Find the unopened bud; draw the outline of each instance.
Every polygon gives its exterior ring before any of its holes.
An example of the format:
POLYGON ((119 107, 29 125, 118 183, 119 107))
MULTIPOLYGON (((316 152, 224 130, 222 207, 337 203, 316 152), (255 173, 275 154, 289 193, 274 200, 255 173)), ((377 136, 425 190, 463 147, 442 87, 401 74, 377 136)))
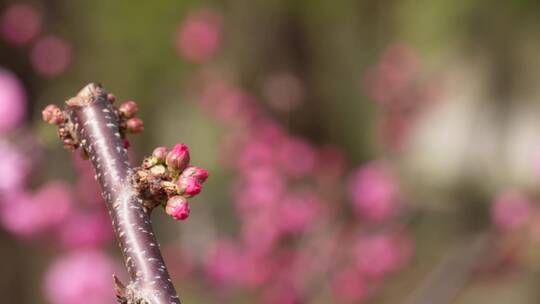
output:
POLYGON ((167 202, 165 210, 167 214, 171 216, 176 220, 184 220, 188 218, 190 213, 190 208, 188 202, 185 197, 179 196, 175 196, 170 198, 167 202))
POLYGON ((184 144, 176 144, 171 151, 167 154, 166 159, 166 164, 171 171, 181 171, 185 169, 189 163, 190 157, 188 147, 184 144))
POLYGON ((130 143, 128 139, 124 138, 122 141, 123 146, 126 150, 127 149, 130 147, 130 143))
POLYGON ((58 125, 65 122, 65 117, 63 111, 57 106, 53 104, 49 104, 42 112, 42 117, 44 121, 50 124, 53 124, 58 125))
POLYGON ((151 174, 156 177, 160 177, 164 176, 166 172, 166 168, 162 165, 156 165, 158 166, 154 166, 151 168, 150 169, 151 174))
POLYGON ((144 124, 142 120, 139 118, 135 117, 127 120, 126 124, 126 128, 129 133, 140 133, 144 131, 144 124))
POLYGON ((78 148, 78 144, 71 138, 66 138, 62 140, 63 146, 64 148, 69 150, 72 151, 76 150, 78 148))
POLYGON ((110 103, 114 103, 116 100, 116 96, 114 94, 110 93, 107 94, 107 99, 110 103))
POLYGON ((120 105, 119 109, 120 114, 127 118, 131 118, 134 117, 134 116, 138 110, 138 108, 137 104, 133 101, 126 101, 120 105))
POLYGON ((165 163, 168 151, 167 147, 162 146, 154 149, 152 153, 152 157, 156 163, 165 163))
POLYGON ((204 183, 207 179, 209 175, 207 170, 194 166, 188 166, 182 173, 180 177, 181 179, 190 178, 194 179, 200 183, 204 183))
POLYGON ((196 195, 200 193, 202 188, 202 185, 195 179, 191 177, 187 177, 189 178, 180 178, 178 181, 178 185, 177 183, 179 194, 180 194, 186 197, 191 197, 196 195))

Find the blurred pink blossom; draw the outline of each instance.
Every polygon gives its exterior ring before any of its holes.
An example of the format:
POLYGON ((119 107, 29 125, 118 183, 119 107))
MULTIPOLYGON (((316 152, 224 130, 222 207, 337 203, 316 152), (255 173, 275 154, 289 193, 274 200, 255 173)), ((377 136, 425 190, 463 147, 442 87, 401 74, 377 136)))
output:
POLYGON ((268 256, 256 251, 250 251, 248 247, 243 250, 241 268, 238 270, 241 276, 240 281, 243 287, 252 288, 263 286, 271 276, 274 270, 268 260, 268 256))
POLYGON ((352 176, 349 183, 349 192, 354 207, 358 214, 368 219, 377 221, 388 219, 395 214, 398 208, 399 192, 399 187, 397 179, 387 165, 381 162, 372 162, 360 167, 352 176))
POLYGON ((389 113, 383 117, 379 121, 377 130, 378 132, 377 136, 379 141, 383 146, 388 148, 393 151, 401 151, 407 147, 409 137, 408 136, 412 121, 413 117, 399 112, 397 113, 389 113))
POLYGON ((50 34, 49 36, 41 37, 34 46, 30 54, 32 66, 37 73, 45 77, 53 77, 64 73, 71 63, 72 57, 72 52, 71 45, 64 39, 50 34))
POLYGON ((342 176, 345 171, 346 167, 346 162, 345 157, 342 150, 335 146, 327 145, 319 148, 317 152, 317 156, 315 164, 317 173, 326 179, 336 179, 342 176))
POLYGON ((71 252, 61 257, 51 265, 46 275, 44 283, 44 292, 50 304, 69 304, 76 303, 95 304, 116 303, 112 283, 112 275, 116 269, 114 262, 108 256, 102 252, 97 250, 84 250, 71 252))
POLYGON ((18 125, 25 116, 26 108, 26 93, 24 88, 20 81, 14 74, 7 70, 0 68, 0 135, 12 129, 18 125))
POLYGON ((389 46, 383 55, 380 62, 376 65, 369 67, 364 76, 363 85, 364 89, 369 97, 376 101, 386 105, 390 105, 394 103, 400 102, 400 98, 412 83, 418 71, 418 62, 416 52, 411 48, 404 44, 397 44, 389 46))
POLYGON ((59 229, 59 235, 62 245, 70 249, 74 249, 86 247, 97 248, 106 244, 113 239, 112 227, 106 213, 98 212, 99 213, 85 214, 77 214, 71 215, 63 225, 59 229))
POLYGON ((275 158, 273 148, 274 148, 270 143, 259 140, 252 140, 242 147, 239 152, 238 157, 237 164, 240 170, 249 170, 255 167, 260 166, 268 167, 275 164, 275 158))
POLYGON ((199 90, 201 90, 198 97, 196 97, 201 106, 220 122, 230 125, 240 125, 248 120, 253 113, 253 103, 254 97, 249 94, 239 87, 231 84, 223 80, 219 79, 210 81, 199 90))
POLYGON ((278 73, 269 76, 263 84, 262 91, 263 96, 271 107, 277 110, 287 112, 291 111, 297 108, 303 101, 305 93, 302 81, 296 76, 290 73, 278 73))
POLYGON ((300 300, 297 290, 294 287, 278 282, 266 287, 262 293, 261 298, 257 303, 264 304, 277 304, 275 303, 284 304, 299 304, 304 302, 300 300))
POLYGON ((30 166, 30 162, 23 154, 23 152, 18 150, 17 147, 5 140, 0 140, 0 157, 3 161, 2 168, 2 178, 0 178, 0 205, 3 201, 2 196, 9 192, 15 193, 22 191, 25 179, 29 172, 30 166))
POLYGON ((301 177, 312 173, 315 166, 316 154, 312 146, 306 141, 299 138, 291 137, 285 139, 281 144, 276 147, 277 149, 279 163, 281 168, 289 175, 293 177, 301 177))
POLYGON ((496 227, 502 231, 507 231, 514 230, 523 226, 529 219, 532 211, 530 202, 525 196, 518 192, 512 190, 508 190, 498 195, 493 202, 491 214, 492 220, 496 227))
POLYGON ((370 294, 370 289, 365 279, 359 272, 352 268, 348 268, 340 271, 335 274, 331 279, 331 285, 334 296, 338 303, 363 303, 370 294))
MULTIPOLYGON (((350 271, 331 278, 333 290, 338 293, 337 299, 345 303, 360 303, 371 294, 378 283, 387 275, 402 267, 412 255, 412 242, 407 236, 394 233, 390 235, 365 235, 359 242, 339 242, 340 249, 336 251, 339 235, 349 236, 348 228, 356 232, 360 225, 347 225, 345 230, 321 235, 319 229, 333 229, 328 224, 340 219, 335 218, 342 196, 340 192, 346 167, 344 155, 335 147, 315 148, 309 141, 292 135, 264 112, 244 90, 221 79, 206 75, 190 85, 194 98, 200 102, 201 108, 225 126, 221 156, 229 167, 234 169, 233 196, 236 214, 240 224, 238 238, 232 240, 218 239, 207 251, 203 263, 206 276, 218 286, 227 287, 227 291, 262 289, 258 303, 304 303, 301 292, 306 285, 321 279, 314 275, 318 272, 335 272, 337 267, 347 266, 350 271), (359 255, 360 250, 367 253, 364 258, 359 255), (353 264, 342 265, 343 259, 353 264), (309 253, 302 255, 306 248, 309 253), (326 238, 337 239, 330 242, 326 238)), ((350 181, 350 193, 355 211, 362 219, 377 220, 389 219, 398 212, 400 197, 397 177, 386 162, 376 161, 358 169, 350 181)), ((389 51, 387 64, 406 68, 407 59, 397 47, 397 55, 389 51)))
POLYGON ((240 269, 242 264, 242 260, 241 251, 239 247, 231 241, 223 239, 213 244, 208 250, 205 256, 204 263, 205 272, 212 282, 221 285, 225 284, 230 285, 235 285, 240 281, 241 277, 240 269))
POLYGON ((3 39, 14 46, 21 46, 26 45, 32 41, 41 30, 42 24, 42 17, 41 12, 31 5, 27 4, 13 4, 6 8, 1 17, 0 22, 0 29, 3 39))
POLYGON ((533 172, 532 173, 538 178, 540 178, 540 145, 539 145, 532 149, 531 154, 532 170, 533 172))
POLYGON ((375 235, 365 236, 358 240, 354 249, 356 260, 357 268, 364 276, 375 278, 381 278, 385 275, 396 271, 402 264, 402 254, 400 245, 397 238, 392 235, 375 235))
POLYGON ((275 222, 275 217, 270 208, 266 208, 269 210, 259 210, 259 212, 251 212, 250 214, 241 217, 242 221, 241 232, 242 240, 251 252, 266 253, 273 249, 273 247, 279 239, 281 233, 280 228, 275 222))
POLYGON ((217 12, 210 10, 201 10, 194 12, 185 19, 179 27, 175 39, 175 44, 178 55, 190 61, 197 63, 203 63, 214 57, 221 43, 222 37, 222 17, 217 12))
POLYGON ((286 186, 284 178, 272 167, 257 167, 245 172, 244 180, 238 182, 234 190, 234 196, 237 207, 241 209, 253 207, 267 206, 276 202, 284 191, 286 186))
POLYGON ((172 217, 176 220, 185 220, 189 217, 190 213, 190 207, 188 202, 185 197, 177 195, 169 198, 166 204, 166 208, 165 209, 166 213, 172 217))
POLYGON ((67 185, 61 182, 50 182, 43 186, 33 195, 21 192, 9 196, 8 201, 3 204, 0 213, 0 221, 6 230, 23 237, 31 237, 38 234, 42 235, 46 235, 65 221, 71 213, 73 201, 67 185))
POLYGON ((217 118, 224 122, 229 123, 233 123, 238 120, 250 110, 248 105, 252 102, 253 97, 241 90, 237 88, 232 88, 224 92, 219 101, 215 106, 214 111, 217 118))
POLYGON ((315 193, 311 192, 303 191, 304 192, 294 193, 287 196, 281 201, 279 209, 280 212, 275 216, 281 220, 277 223, 285 233, 297 233, 306 229, 309 225, 313 223, 320 214, 321 210, 321 202, 315 193))

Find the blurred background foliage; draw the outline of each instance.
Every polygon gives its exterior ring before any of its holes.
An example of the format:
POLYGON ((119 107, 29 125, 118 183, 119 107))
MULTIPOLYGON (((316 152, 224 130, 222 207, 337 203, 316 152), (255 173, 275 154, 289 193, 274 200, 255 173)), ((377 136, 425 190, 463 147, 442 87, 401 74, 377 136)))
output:
MULTIPOLYGON (((266 286, 255 288, 224 287, 235 292, 224 292, 212 286, 199 267, 184 275, 182 254, 202 256, 209 245, 224 236, 237 236, 240 220, 233 206, 236 170, 224 164, 223 140, 246 130, 225 127, 197 101, 208 74, 216 75, 248 92, 257 108, 292 136, 302 138, 315 147, 333 146, 347 159, 342 179, 332 190, 339 201, 345 199, 350 178, 360 167, 377 159, 389 163, 399 179, 403 215, 385 222, 385 226, 406 228, 414 244, 414 253, 407 264, 366 297, 343 299, 324 288, 312 292, 312 296, 279 303, 534 303, 538 302, 540 218, 535 208, 539 194, 537 187, 540 170, 538 82, 540 75, 540 4, 536 1, 428 1, 424 0, 338 1, 229 0, 225 1, 67 1, 0 1, 0 13, 17 4, 31 5, 42 15, 39 37, 50 35, 61 37, 70 50, 65 70, 45 76, 31 59, 36 44, 14 45, 5 39, 0 42, 0 67, 16 75, 27 94, 24 121, 1 136, 27 146, 22 138, 32 137, 31 152, 22 149, 27 156, 37 152, 27 187, 35 190, 55 178, 74 186, 78 173, 68 155, 57 141, 55 129, 41 122, 41 109, 49 103, 61 103, 89 81, 100 82, 120 100, 137 100, 146 132, 130 138, 132 157, 136 164, 156 146, 184 142, 190 147, 193 161, 212 173, 203 192, 192 206, 193 214, 187 222, 175 223, 161 214, 153 215, 163 248, 177 248, 166 256, 172 274, 185 303, 214 303, 218 302, 265 303, 258 296, 266 286), (372 95, 368 71, 388 57, 396 45, 400 51, 396 73, 412 64, 414 85, 431 92, 412 106, 393 108, 392 101, 378 100, 376 96, 392 91, 392 78, 372 95), (219 41, 216 52, 200 60, 186 57, 178 39, 188 17, 201 10, 215 13, 219 41), (291 104, 271 104, 264 89, 272 75, 293 75, 300 97, 291 104), (497 226, 494 206, 501 195, 510 191, 528 203, 524 213, 513 206, 501 213, 502 221, 528 222, 510 232, 497 226), (406 131, 406 139, 396 147, 391 143, 406 131), (389 118, 390 130, 383 129, 389 118)), ((40 238, 23 237, 0 229, 0 270, 0 293, 6 303, 56 303, 42 293, 43 279, 51 264, 63 251, 40 238)), ((351 216, 349 208, 333 221, 347 221, 353 231, 364 219, 351 216)), ((118 261, 115 244, 104 247, 118 261)), ((309 249, 298 245, 295 250, 309 254, 309 249)), ((340 226, 333 222, 321 230, 340 226)))

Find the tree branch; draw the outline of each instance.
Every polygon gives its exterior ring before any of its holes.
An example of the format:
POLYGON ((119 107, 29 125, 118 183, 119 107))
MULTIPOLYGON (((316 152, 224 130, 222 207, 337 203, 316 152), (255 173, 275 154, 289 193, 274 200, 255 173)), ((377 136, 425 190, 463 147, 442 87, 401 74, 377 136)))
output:
POLYGON ((130 278, 130 283, 125 287, 115 277, 119 303, 136 304, 165 304, 180 303, 161 254, 152 226, 149 214, 144 211, 142 199, 133 182, 133 170, 127 158, 127 153, 122 140, 122 130, 119 124, 118 116, 107 98, 107 93, 99 85, 89 84, 74 97, 67 101, 66 116, 66 124, 74 141, 80 145, 88 155, 94 167, 96 175, 109 211, 117 241, 122 252, 124 263, 127 268, 130 278))

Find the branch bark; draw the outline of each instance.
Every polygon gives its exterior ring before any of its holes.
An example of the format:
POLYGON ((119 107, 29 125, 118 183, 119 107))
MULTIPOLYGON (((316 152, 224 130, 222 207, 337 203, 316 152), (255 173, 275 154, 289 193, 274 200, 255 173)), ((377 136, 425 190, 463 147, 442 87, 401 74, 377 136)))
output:
POLYGON ((179 304, 180 300, 177 295, 162 257, 152 226, 150 216, 144 211, 142 199, 132 182, 132 175, 133 171, 127 157, 127 152, 123 145, 118 121, 111 104, 107 99, 107 94, 99 85, 89 84, 74 97, 67 101, 67 107, 68 119, 72 129, 72 134, 88 155, 92 163, 105 200, 109 211, 117 241, 122 253, 124 262, 130 277, 130 283, 125 287, 120 282, 116 281, 118 299, 120 303, 133 304, 179 304))

